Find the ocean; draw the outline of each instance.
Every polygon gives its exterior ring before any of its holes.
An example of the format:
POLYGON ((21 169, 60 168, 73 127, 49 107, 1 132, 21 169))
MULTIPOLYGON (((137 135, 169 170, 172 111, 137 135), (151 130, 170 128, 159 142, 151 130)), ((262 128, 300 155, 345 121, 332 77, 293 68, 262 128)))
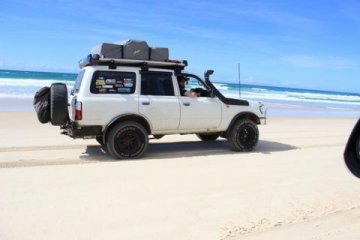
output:
MULTIPOLYGON (((225 96, 235 98, 244 98, 249 100, 260 101, 264 102, 268 107, 268 116, 287 115, 300 116, 324 116, 335 117, 339 116, 344 117, 360 117, 360 94, 351 93, 289 88, 281 87, 242 84, 240 90, 238 84, 230 83, 213 83, 225 96)), ((55 82, 63 82, 68 85, 68 89, 72 89, 77 75, 72 73, 37 72, 33 71, 0 70, 0 111, 33 110, 31 102, 35 93, 43 86, 49 86, 55 82)))

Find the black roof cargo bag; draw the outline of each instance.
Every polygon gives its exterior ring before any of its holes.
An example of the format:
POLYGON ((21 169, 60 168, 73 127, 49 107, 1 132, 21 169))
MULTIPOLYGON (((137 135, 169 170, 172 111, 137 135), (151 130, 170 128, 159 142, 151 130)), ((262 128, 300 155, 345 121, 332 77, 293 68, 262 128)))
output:
POLYGON ((122 45, 110 43, 103 43, 91 49, 91 54, 98 54, 100 57, 105 58, 116 58, 120 59, 123 58, 122 49, 122 45))
POLYGON ((103 43, 92 48, 91 50, 91 54, 94 59, 124 59, 146 61, 154 61, 165 62, 169 61, 169 49, 164 47, 156 47, 152 48, 148 45, 146 41, 138 40, 124 40, 126 41, 121 41, 113 43, 103 43))
POLYGON ((123 58, 125 59, 144 60, 149 60, 149 47, 146 41, 130 40, 128 40, 117 44, 121 44, 123 47, 123 58))
POLYGON ((155 61, 168 61, 169 59, 169 49, 167 48, 157 47, 155 48, 151 48, 150 51, 150 60, 155 61))

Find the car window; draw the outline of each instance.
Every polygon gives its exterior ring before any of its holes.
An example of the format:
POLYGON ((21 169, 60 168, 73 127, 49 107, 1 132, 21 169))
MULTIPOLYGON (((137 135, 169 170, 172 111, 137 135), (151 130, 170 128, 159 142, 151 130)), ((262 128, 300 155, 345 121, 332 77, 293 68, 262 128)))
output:
POLYGON ((197 93, 199 97, 210 97, 210 93, 209 88, 205 85, 199 80, 194 77, 190 76, 188 76, 186 77, 188 81, 186 83, 185 90, 188 91, 192 91, 197 93))
POLYGON ((80 88, 83 77, 85 70, 81 70, 83 71, 80 71, 76 78, 75 83, 73 88, 72 93, 78 93, 80 88))
POLYGON ((199 81, 195 78, 191 77, 187 77, 188 79, 185 89, 189 91, 193 89, 200 89, 207 90, 207 88, 199 81))
POLYGON ((136 75, 134 72, 100 71, 96 71, 93 76, 90 88, 90 93, 101 94, 130 94, 134 93, 136 84, 136 75))
POLYGON ((158 72, 146 71, 142 71, 141 74, 141 95, 146 95, 167 96, 174 96, 174 88, 172 78, 172 73, 168 72, 158 72))

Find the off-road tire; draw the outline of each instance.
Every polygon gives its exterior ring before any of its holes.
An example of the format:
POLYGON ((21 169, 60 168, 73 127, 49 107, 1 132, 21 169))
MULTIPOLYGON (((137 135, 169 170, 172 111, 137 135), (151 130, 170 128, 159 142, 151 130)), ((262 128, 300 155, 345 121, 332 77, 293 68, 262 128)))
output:
POLYGON ((233 151, 251 151, 256 145, 258 141, 259 135, 259 133, 258 128, 256 124, 250 120, 246 119, 240 119, 238 120, 237 120, 228 133, 227 136, 230 147, 233 151))
POLYGON ((143 126, 135 122, 122 122, 113 127, 110 131, 106 139, 106 143, 108 151, 114 158, 121 159, 133 159, 140 158, 146 151, 148 147, 148 134, 143 126))
POLYGON ((69 117, 68 110, 68 97, 67 86, 63 83, 53 83, 50 88, 50 114, 51 124, 55 126, 59 126, 64 125, 68 122, 69 117))
POLYGON ((218 133, 213 133, 209 134, 196 134, 199 139, 206 142, 213 141, 214 141, 221 135, 218 133))

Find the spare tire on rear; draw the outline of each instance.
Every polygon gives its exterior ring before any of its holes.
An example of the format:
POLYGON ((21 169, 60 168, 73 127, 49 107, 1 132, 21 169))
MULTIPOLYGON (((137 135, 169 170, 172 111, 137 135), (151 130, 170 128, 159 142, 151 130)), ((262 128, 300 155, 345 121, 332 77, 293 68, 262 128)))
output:
POLYGON ((53 83, 50 88, 50 116, 52 125, 59 126, 64 125, 68 122, 69 118, 68 109, 68 95, 67 88, 66 84, 62 83, 53 83))

